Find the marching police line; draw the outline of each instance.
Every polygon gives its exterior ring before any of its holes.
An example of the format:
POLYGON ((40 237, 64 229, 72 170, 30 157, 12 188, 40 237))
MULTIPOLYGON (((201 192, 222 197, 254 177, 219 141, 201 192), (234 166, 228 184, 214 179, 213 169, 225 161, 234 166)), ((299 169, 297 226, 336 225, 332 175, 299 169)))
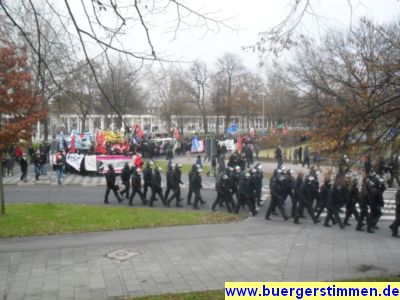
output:
MULTIPOLYGON (((271 214, 278 208, 285 221, 292 217, 295 224, 300 224, 300 219, 305 217, 303 213, 307 212, 314 224, 321 222, 320 217, 324 215, 323 225, 328 228, 335 224, 342 229, 350 225, 349 220, 354 218, 357 231, 365 231, 369 233, 374 233, 374 230, 379 229, 378 223, 382 216, 384 211, 385 202, 383 196, 386 189, 385 184, 385 180, 379 175, 374 172, 367 174, 363 179, 359 189, 359 181, 357 177, 350 174, 349 169, 341 173, 341 168, 332 181, 333 174, 329 173, 325 174, 323 185, 319 185, 318 176, 314 166, 306 177, 301 171, 295 179, 292 171, 283 168, 275 170, 270 181, 270 187, 271 201, 265 217, 266 220, 271 220, 271 214), (284 204, 289 197, 291 200, 291 208, 290 215, 287 215, 284 204), (342 219, 340 212, 344 209, 344 218, 342 219)), ((398 228, 400 224, 400 190, 398 190, 395 196, 395 221, 389 226, 392 232, 392 236, 398 237, 398 228)))
MULTIPOLYGON (((350 219, 354 218, 356 231, 364 231, 372 233, 379 228, 378 223, 383 214, 385 204, 383 196, 386 189, 384 179, 379 175, 373 172, 368 173, 363 179, 360 188, 358 178, 350 173, 349 169, 340 169, 333 179, 333 174, 329 172, 325 174, 323 183, 320 187, 316 167, 311 167, 309 174, 305 175, 300 171, 295 178, 292 171, 282 167, 274 171, 269 183, 269 188, 271 199, 265 216, 265 220, 271 220, 271 215, 277 215, 277 209, 285 221, 292 218, 295 224, 299 224, 306 212, 315 224, 323 221, 319 218, 324 217, 323 226, 328 227, 336 225, 342 229, 350 225, 350 219), (290 212, 286 213, 285 204, 290 197, 291 203, 290 212), (343 220, 340 214, 343 209, 344 215, 343 220)), ((121 196, 125 196, 129 201, 129 205, 133 205, 133 200, 136 193, 144 205, 154 206, 155 201, 160 200, 164 206, 170 206, 174 200, 176 207, 183 207, 180 187, 183 183, 182 179, 181 164, 173 164, 170 160, 166 174, 166 190, 164 194, 161 185, 161 168, 157 167, 153 170, 151 160, 143 171, 144 188, 141 192, 141 169, 130 168, 127 163, 122 172, 121 177, 125 189, 119 192, 115 188, 115 174, 110 164, 110 171, 106 174, 107 188, 104 202, 108 204, 108 194, 112 189, 119 202, 123 201, 121 196), (147 201, 147 193, 151 189, 151 198, 147 201), (132 187, 132 193, 128 192, 132 187)), ((254 217, 258 212, 258 207, 262 207, 263 175, 261 164, 256 164, 252 169, 246 170, 240 166, 228 167, 218 176, 215 186, 217 196, 211 207, 213 211, 218 207, 226 207, 227 211, 237 213, 246 206, 254 217)), ((194 164, 189 174, 189 188, 186 204, 192 205, 194 210, 206 202, 201 197, 202 184, 201 169, 199 165, 194 164)), ((398 228, 400 224, 400 189, 395 195, 395 220, 390 227, 393 236, 398 236, 398 228)))

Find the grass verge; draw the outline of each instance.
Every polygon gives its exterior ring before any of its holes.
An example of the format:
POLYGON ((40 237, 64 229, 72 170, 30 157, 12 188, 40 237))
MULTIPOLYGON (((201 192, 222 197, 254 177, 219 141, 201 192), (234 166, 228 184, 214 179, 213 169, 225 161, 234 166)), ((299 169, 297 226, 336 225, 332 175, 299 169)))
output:
POLYGON ((166 294, 155 296, 138 297, 134 298, 119 298, 122 300, 122 299, 127 300, 131 299, 132 300, 210 300, 208 299, 217 300, 221 300, 225 299, 225 295, 223 290, 218 290, 216 291, 209 291, 195 292, 179 294, 166 294))
POLYGON ((69 233, 101 231, 168 226, 183 225, 227 223, 241 220, 239 216, 226 213, 216 213, 201 211, 189 211, 166 209, 111 207, 92 205, 52 204, 7 204, 6 216, 0 216, 0 238, 69 233))
MULTIPOLYGON (((166 294, 154 296, 150 296, 130 298, 120 298, 126 300, 210 300, 220 300, 225 299, 224 290, 217 290, 213 291, 208 291, 196 292, 177 294, 166 294)), ((342 282, 400 282, 400 275, 392 275, 390 276, 383 276, 367 278, 358 278, 352 279, 342 280, 342 282)))

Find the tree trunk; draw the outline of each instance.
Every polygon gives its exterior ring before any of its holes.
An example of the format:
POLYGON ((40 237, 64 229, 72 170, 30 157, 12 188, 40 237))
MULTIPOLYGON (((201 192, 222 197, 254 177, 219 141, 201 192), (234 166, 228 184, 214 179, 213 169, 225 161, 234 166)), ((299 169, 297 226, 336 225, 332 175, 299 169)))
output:
POLYGON ((86 115, 83 115, 82 119, 81 120, 81 132, 85 132, 86 122, 86 115))
POLYGON ((204 133, 207 134, 208 132, 208 126, 207 121, 206 114, 203 113, 202 117, 203 121, 203 125, 204 133))
POLYGON ((5 215, 5 201, 4 194, 3 177, 3 156, 4 155, 0 154, 0 203, 1 207, 0 211, 0 215, 5 215))
POLYGON ((226 130, 223 132, 227 132, 227 130, 229 126, 231 121, 231 116, 229 111, 225 116, 226 117, 225 120, 225 126, 224 130, 226 130))
POLYGON ((217 114, 216 119, 216 135, 219 135, 219 117, 217 114))
POLYGON ((167 124, 167 134, 169 135, 170 133, 172 120, 171 119, 171 115, 168 115, 167 118, 166 122, 167 124))
POLYGON ((48 141, 49 127, 47 115, 46 116, 43 123, 44 129, 44 141, 48 142, 46 141, 48 141))

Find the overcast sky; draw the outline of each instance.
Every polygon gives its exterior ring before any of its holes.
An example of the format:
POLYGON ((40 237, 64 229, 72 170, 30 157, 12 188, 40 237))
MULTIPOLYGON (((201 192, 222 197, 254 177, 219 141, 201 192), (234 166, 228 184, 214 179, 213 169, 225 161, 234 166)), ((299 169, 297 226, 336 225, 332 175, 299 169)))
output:
MULTIPOLYGON (((183 30, 178 31, 175 39, 171 29, 176 23, 176 9, 171 5, 169 14, 160 14, 155 17, 152 13, 144 15, 156 53, 160 57, 176 60, 192 61, 197 58, 205 61, 210 69, 214 67, 216 59, 228 51, 239 54, 242 58, 246 67, 255 71, 259 61, 256 53, 244 52, 240 49, 244 46, 253 45, 257 42, 258 33, 272 28, 285 19, 289 11, 290 5, 294 0, 187 0, 183 3, 197 11, 201 12, 212 18, 222 20, 235 30, 220 26, 219 30, 210 22, 210 30, 198 26, 188 27, 182 26, 183 30)), ((318 17, 307 16, 303 19, 301 29, 303 34, 317 36, 322 34, 326 28, 334 27, 335 29, 344 30, 348 28, 351 21, 354 25, 361 16, 366 16, 377 22, 387 22, 399 19, 400 15, 400 0, 350 0, 351 8, 348 0, 311 0, 313 11, 318 17)), ((128 20, 125 37, 121 39, 124 48, 137 52, 149 49, 143 28, 138 21, 128 20)), ((81 8, 79 9, 80 1, 70 1, 81 21, 85 19, 81 8)), ((198 20, 190 17, 182 20, 193 23, 198 20)), ((168 3, 168 0, 159 0, 155 3, 168 3)), ((130 6, 128 13, 135 9, 130 6)), ((153 1, 143 1, 142 5, 153 1)), ((133 4, 129 0, 125 3, 133 4)))
MULTIPOLYGON (((232 30, 223 27, 217 32, 209 31, 204 35, 204 29, 193 29, 189 31, 180 32, 175 40, 171 40, 171 35, 166 34, 154 39, 157 49, 160 53, 167 54, 186 60, 192 60, 198 58, 206 61, 208 65, 213 66, 216 59, 228 51, 240 54, 248 68, 255 70, 257 67, 258 59, 256 54, 243 52, 240 47, 254 44, 257 40, 258 33, 274 26, 284 19, 290 9, 288 3, 294 1, 278 0, 248 0, 244 1, 234 0, 194 0, 186 2, 207 12, 216 12, 210 16, 222 19, 227 19, 226 23, 239 30, 232 30)), ((345 29, 349 25, 350 19, 354 22, 362 16, 367 16, 379 22, 388 22, 400 17, 400 2, 396 0, 368 0, 352 1, 352 10, 349 6, 348 0, 312 0, 315 13, 323 17, 319 19, 319 24, 345 29)), ((304 23, 303 32, 316 35, 323 30, 317 23, 315 17, 307 16, 304 23)))

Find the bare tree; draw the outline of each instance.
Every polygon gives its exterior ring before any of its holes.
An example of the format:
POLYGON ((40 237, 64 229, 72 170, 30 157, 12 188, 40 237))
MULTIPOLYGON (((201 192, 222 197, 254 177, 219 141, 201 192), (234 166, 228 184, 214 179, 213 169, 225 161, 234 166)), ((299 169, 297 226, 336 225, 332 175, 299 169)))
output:
MULTIPOLYGON (((73 2, 66 0, 53 3, 49 0, 42 0, 46 10, 52 15, 43 15, 38 12, 39 0, 22 0, 29 14, 37 21, 31 30, 36 31, 41 42, 45 36, 40 25, 41 21, 48 23, 55 32, 59 29, 67 33, 65 41, 75 53, 81 53, 93 73, 96 84, 104 98, 113 111, 122 118, 121 114, 101 85, 101 81, 92 62, 95 57, 101 56, 108 61, 110 56, 122 55, 128 60, 134 59, 139 65, 144 61, 159 61, 166 60, 158 55, 151 33, 156 30, 156 23, 163 31, 167 30, 174 36, 182 29, 193 27, 202 27, 206 30, 219 30, 220 26, 226 26, 225 23, 202 11, 194 9, 179 0, 132 1, 131 3, 120 0, 97 0, 93 1, 85 0, 73 2), (132 49, 124 49, 124 36, 135 27, 135 39, 142 41, 135 44, 138 48, 132 49), (48 22, 51 16, 53 22, 48 22), (81 14, 84 18, 78 18, 81 14), (160 22, 165 19, 165 23, 160 22)), ((21 11, 15 1, 0 1, 0 19, 6 19, 15 27, 35 54, 40 66, 49 72, 49 77, 62 88, 56 74, 57 70, 41 52, 41 43, 36 44, 22 21, 21 11)))
POLYGON ((189 70, 187 80, 185 80, 187 87, 188 91, 192 97, 192 102, 197 106, 198 110, 201 114, 203 121, 203 128, 205 133, 208 133, 207 113, 209 110, 207 109, 206 88, 208 87, 207 82, 209 78, 207 67, 205 63, 201 61, 194 61, 189 70))
POLYGON ((151 82, 154 88, 153 95, 155 104, 160 108, 160 114, 167 124, 167 132, 169 133, 173 126, 179 126, 183 133, 183 123, 177 124, 172 124, 172 120, 171 116, 174 115, 181 116, 188 112, 193 113, 193 110, 190 105, 191 94, 188 92, 187 85, 182 77, 184 72, 181 69, 171 68, 166 71, 164 70, 152 73, 151 78, 151 82))
POLYGON ((136 69, 120 59, 119 61, 110 65, 102 76, 101 83, 107 98, 100 94, 100 106, 98 110, 103 113, 108 113, 112 110, 117 116, 116 127, 121 128, 122 124, 127 122, 122 118, 126 114, 137 114, 141 113, 144 107, 144 102, 146 97, 146 93, 143 89, 141 83, 143 79, 140 73, 140 68, 136 69))
POLYGON ((227 53, 217 60, 217 68, 216 72, 218 77, 220 78, 219 83, 225 85, 224 90, 220 89, 219 92, 225 91, 227 94, 222 94, 217 98, 223 102, 219 101, 219 105, 222 105, 224 111, 225 119, 225 131, 227 130, 233 114, 233 110, 232 110, 234 99, 235 101, 233 94, 236 86, 239 82, 240 75, 244 71, 244 67, 241 60, 239 56, 229 53, 227 53))

